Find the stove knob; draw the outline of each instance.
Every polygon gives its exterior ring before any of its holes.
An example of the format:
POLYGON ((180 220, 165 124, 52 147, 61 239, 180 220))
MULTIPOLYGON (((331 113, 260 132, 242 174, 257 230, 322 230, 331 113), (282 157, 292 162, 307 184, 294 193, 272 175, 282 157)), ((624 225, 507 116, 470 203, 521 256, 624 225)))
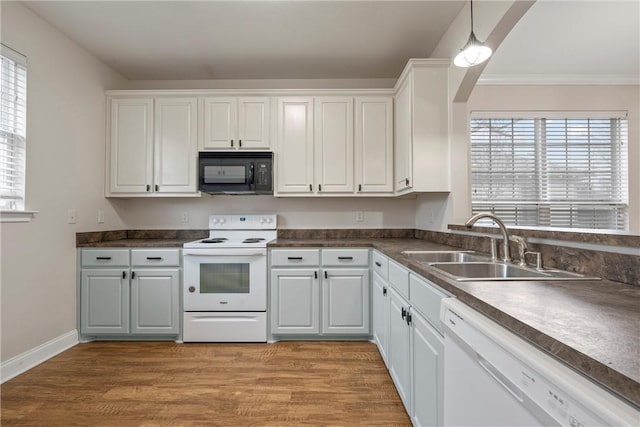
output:
POLYGON ((263 223, 267 222, 265 218, 262 218, 259 220, 260 224, 265 224, 263 223))
POLYGON ((188 289, 190 293, 194 293, 195 292, 195 288, 194 286, 190 286, 188 289))
POLYGON ((269 223, 273 222, 272 221, 272 218, 268 217, 267 219, 266 217, 266 222, 269 223))
POLYGON ((213 220, 213 224, 218 224, 220 220, 218 218, 214 218, 213 220))
POLYGON ((220 220, 219 218, 219 223, 222 224, 223 224, 227 221, 223 218, 221 218, 220 220))

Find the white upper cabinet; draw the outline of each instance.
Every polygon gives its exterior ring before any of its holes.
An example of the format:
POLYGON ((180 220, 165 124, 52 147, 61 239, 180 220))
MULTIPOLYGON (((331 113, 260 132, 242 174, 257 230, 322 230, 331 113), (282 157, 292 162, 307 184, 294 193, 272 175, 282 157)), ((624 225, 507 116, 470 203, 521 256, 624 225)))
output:
POLYGON ((196 153, 197 149, 197 98, 158 98, 155 103, 154 184, 154 191, 161 193, 187 193, 196 191, 197 171, 196 153))
POLYGON ((315 150, 316 192, 321 193, 353 193, 353 154, 354 150, 353 139, 353 97, 321 97, 315 99, 315 119, 314 123, 315 133, 314 138, 315 150))
POLYGON ((126 97, 110 99, 110 107, 107 168, 106 196, 133 196, 196 195, 197 171, 196 167, 197 151, 197 99, 193 97, 178 98, 174 97, 126 97))
POLYGON ((284 97, 277 100, 277 132, 276 173, 276 192, 282 194, 289 193, 304 193, 309 194, 313 192, 313 164, 314 160, 313 145, 313 97, 284 97))
POLYGON ((393 97, 356 97, 355 104, 355 182, 357 193, 392 193, 394 188, 393 177, 393 97))
POLYGON ((133 99, 111 99, 110 146, 110 163, 106 168, 110 172, 110 176, 108 192, 115 193, 143 193, 148 191, 153 180, 153 98, 137 98, 133 99))
POLYGON ((410 192, 449 192, 449 96, 448 92, 449 82, 448 60, 430 59, 422 60, 411 60, 400 77, 396 93, 395 124, 395 192, 399 194, 410 192))
POLYGON ((270 102, 268 97, 206 97, 203 101, 203 125, 202 140, 200 146, 200 150, 235 149, 266 149, 270 148, 269 131, 269 116, 270 102))

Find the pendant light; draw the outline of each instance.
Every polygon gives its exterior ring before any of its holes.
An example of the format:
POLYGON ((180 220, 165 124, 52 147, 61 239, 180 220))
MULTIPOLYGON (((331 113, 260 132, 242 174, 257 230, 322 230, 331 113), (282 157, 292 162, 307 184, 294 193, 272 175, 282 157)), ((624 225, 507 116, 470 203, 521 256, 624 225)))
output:
POLYGON ((456 56, 454 59, 454 64, 459 67, 469 67, 480 64, 488 59, 492 53, 492 49, 480 42, 475 35, 473 29, 473 0, 470 1, 471 17, 471 32, 467 43, 456 56))

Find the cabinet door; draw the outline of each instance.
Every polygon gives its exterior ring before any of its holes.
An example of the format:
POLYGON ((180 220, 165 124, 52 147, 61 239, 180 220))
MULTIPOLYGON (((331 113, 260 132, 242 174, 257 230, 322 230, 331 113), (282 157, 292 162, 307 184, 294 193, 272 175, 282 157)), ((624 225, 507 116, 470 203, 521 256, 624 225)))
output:
POLYGON ((313 98, 307 97, 287 97, 278 99, 278 118, 276 163, 277 177, 276 189, 278 193, 309 193, 313 192, 313 102, 313 98))
POLYGON ((411 415, 414 426, 443 426, 443 405, 444 340, 418 312, 412 311, 412 380, 412 405, 413 411, 411 415))
POLYGON ((373 274, 373 314, 372 318, 373 324, 373 338, 385 363, 388 367, 388 353, 389 321, 389 308, 388 285, 375 271, 373 274))
POLYGON ((81 273, 81 334, 97 335, 102 334, 129 334, 129 285, 128 270, 118 269, 100 269, 90 270, 84 269, 81 273))
POLYGON ((129 98, 127 99, 111 99, 110 126, 110 159, 109 163, 110 178, 109 189, 111 193, 145 193, 151 190, 153 175, 153 98, 129 98))
POLYGON ((204 99, 204 120, 203 139, 201 149, 205 150, 210 149, 228 149, 237 148, 237 99, 234 97, 208 97, 204 99))
POLYGON ((155 149, 154 186, 153 191, 163 193, 196 192, 197 172, 196 168, 197 150, 197 98, 157 98, 155 102, 155 149))
POLYGON ((412 79, 409 75, 399 90, 396 96, 396 110, 395 121, 396 125, 395 152, 395 192, 402 191, 411 188, 412 184, 412 141, 413 137, 412 130, 412 79))
POLYGON ((408 303, 396 292, 392 288, 388 288, 388 295, 390 299, 389 304, 389 359, 390 373, 397 390, 406 409, 407 413, 411 414, 411 381, 410 348, 411 330, 406 321, 406 312, 409 308, 408 303))
POLYGON ((147 270, 139 269, 131 271, 131 334, 179 334, 179 269, 153 269, 147 270))
POLYGON ((319 282, 317 269, 271 269, 271 334, 316 334, 320 332, 319 323, 319 282))
POLYGON ((242 149, 268 149, 270 146, 269 129, 269 121, 270 101, 268 97, 240 97, 238 100, 238 147, 242 149))
POLYGON ((393 192, 393 101, 391 97, 364 97, 356 99, 355 109, 356 113, 355 128, 355 182, 358 193, 368 193, 393 192))
POLYGON ((325 269, 323 273, 322 290, 322 332, 328 334, 370 334, 369 321, 369 269, 341 269, 325 269))
POLYGON ((317 191, 323 193, 352 193, 354 168, 353 159, 353 99, 349 97, 316 97, 314 109, 315 113, 314 127, 315 163, 317 191))

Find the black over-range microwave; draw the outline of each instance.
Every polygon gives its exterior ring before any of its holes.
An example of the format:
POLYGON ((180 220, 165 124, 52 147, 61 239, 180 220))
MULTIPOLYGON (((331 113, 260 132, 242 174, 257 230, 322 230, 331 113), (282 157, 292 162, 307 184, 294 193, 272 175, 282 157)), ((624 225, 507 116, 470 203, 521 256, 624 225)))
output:
POLYGON ((273 194, 273 175, 272 170, 273 152, 199 152, 199 190, 211 194, 273 194))

